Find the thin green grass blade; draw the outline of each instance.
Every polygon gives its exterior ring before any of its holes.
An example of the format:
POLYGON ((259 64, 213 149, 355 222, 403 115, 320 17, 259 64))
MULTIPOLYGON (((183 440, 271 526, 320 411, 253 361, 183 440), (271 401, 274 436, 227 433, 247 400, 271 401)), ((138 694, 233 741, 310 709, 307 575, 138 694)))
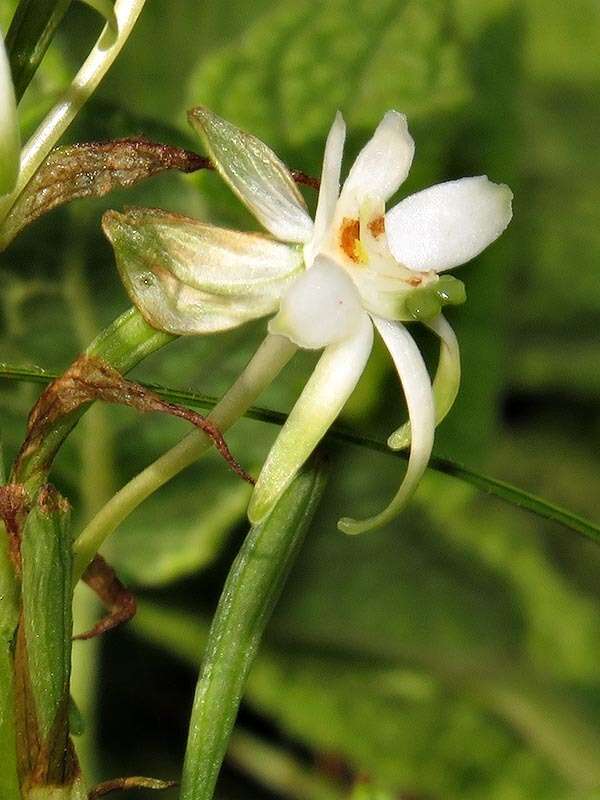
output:
MULTIPOLYGON (((600 524, 506 482, 476 471, 449 458, 435 456, 430 460, 429 468, 475 486, 479 490, 505 502, 570 529, 600 544, 600 524)), ((339 425, 333 425, 325 439, 347 443, 386 454, 392 457, 406 460, 406 453, 389 450, 386 442, 345 429, 339 425)), ((145 385, 167 400, 201 409, 211 409, 217 402, 216 398, 188 391, 183 391, 151 383, 145 385)), ((59 374, 36 367, 0 363, 0 379, 47 384, 59 374)), ((281 426, 288 419, 285 413, 259 407, 251 407, 245 415, 252 419, 281 426)))

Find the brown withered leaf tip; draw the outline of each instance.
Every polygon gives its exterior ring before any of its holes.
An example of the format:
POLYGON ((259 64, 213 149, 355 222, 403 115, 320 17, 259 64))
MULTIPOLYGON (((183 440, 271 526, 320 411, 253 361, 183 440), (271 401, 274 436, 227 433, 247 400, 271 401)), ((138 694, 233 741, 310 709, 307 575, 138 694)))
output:
POLYGON ((124 405, 142 412, 160 412, 186 420, 211 438, 217 450, 234 472, 249 483, 254 484, 254 478, 239 464, 230 451, 221 432, 212 422, 202 415, 188 408, 165 401, 149 389, 126 379, 115 369, 99 358, 82 355, 69 367, 63 375, 52 382, 44 391, 30 413, 27 428, 27 435, 16 459, 14 471, 19 474, 22 463, 31 457, 40 446, 50 428, 59 420, 85 404, 95 400, 124 405))
POLYGON ((114 791, 125 791, 133 789, 145 789, 162 790, 175 787, 177 783, 173 781, 165 781, 157 779, 142 777, 131 777, 127 778, 119 778, 105 782, 97 786, 88 793, 88 800, 97 800, 114 791))
POLYGON ((83 576, 83 580, 97 595, 109 613, 98 622, 92 629, 74 636, 74 640, 88 640, 105 633, 130 620, 135 616, 137 605, 134 595, 122 584, 114 570, 101 555, 97 555, 87 568, 83 576))
POLYGON ((20 554, 21 528, 28 512, 28 496, 22 484, 10 483, 0 487, 0 518, 4 523, 8 537, 10 558, 16 571, 20 574, 20 554))
MULTIPOLYGON (((20 195, 7 216, 0 231, 0 250, 5 248, 20 231, 46 213, 73 200, 94 197, 102 197, 114 189, 130 187, 143 180, 169 170, 191 173, 203 169, 215 170, 215 166, 209 158, 185 149, 161 143, 154 142, 140 136, 97 142, 87 142, 58 147, 51 152, 20 195)), ((299 170, 292 170, 291 175, 296 182, 318 190, 321 182, 299 170)))
POLYGON ((212 168, 209 159, 187 150, 138 137, 119 139, 111 141, 81 143, 57 148, 52 151, 21 194, 4 222, 0 242, 4 247, 25 227, 44 214, 59 206, 76 199, 104 196, 113 189, 129 187, 145 179, 168 170, 176 170, 188 173, 204 168, 212 168))

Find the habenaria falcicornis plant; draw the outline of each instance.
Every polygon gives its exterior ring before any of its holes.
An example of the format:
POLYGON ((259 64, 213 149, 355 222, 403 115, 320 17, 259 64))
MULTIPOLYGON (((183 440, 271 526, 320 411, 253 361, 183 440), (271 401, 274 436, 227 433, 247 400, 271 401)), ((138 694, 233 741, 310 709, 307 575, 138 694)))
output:
POLYGON ((458 346, 453 331, 440 311, 446 305, 465 301, 464 284, 444 272, 475 257, 501 234, 511 219, 511 190, 480 175, 440 184, 409 196, 385 213, 385 203, 397 191, 409 172, 415 147, 404 114, 389 110, 359 155, 339 191, 346 124, 338 112, 327 139, 317 208, 314 223, 288 169, 265 144, 201 107, 190 112, 190 122, 199 133, 222 177, 270 234, 262 235, 227 230, 161 211, 136 209, 124 213, 108 212, 103 226, 115 249, 120 273, 133 300, 152 326, 177 334, 203 334, 235 327, 251 319, 274 314, 268 325, 270 336, 287 337, 296 347, 324 351, 264 464, 248 510, 252 523, 263 519, 340 412, 369 359, 375 327, 388 348, 400 377, 410 418, 388 441, 392 448, 411 446, 408 468, 398 492, 384 511, 369 520, 342 519, 338 525, 346 532, 357 533, 389 521, 408 500, 428 464, 436 424, 447 414, 457 394, 460 372, 458 346), (440 338, 440 359, 433 385, 407 324, 420 320, 440 338))

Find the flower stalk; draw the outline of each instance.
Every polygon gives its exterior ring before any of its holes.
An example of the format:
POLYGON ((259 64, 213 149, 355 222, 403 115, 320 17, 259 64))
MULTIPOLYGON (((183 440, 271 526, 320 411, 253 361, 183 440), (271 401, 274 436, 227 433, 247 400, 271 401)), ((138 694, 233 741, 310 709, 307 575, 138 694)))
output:
POLYGON ((229 572, 211 627, 193 705, 180 794, 181 800, 210 800, 233 727, 249 670, 253 662, 264 631, 324 490, 326 481, 324 466, 314 459, 297 477, 278 502, 267 520, 251 529, 229 572))
MULTIPOLYGON (((213 443, 211 439, 201 432, 195 431, 185 437, 179 444, 172 448, 134 478, 112 497, 84 529, 74 542, 74 582, 77 582, 103 543, 125 518, 149 496, 169 480, 209 450, 213 443)), ((207 418, 223 433, 241 417, 293 356, 297 348, 285 338, 271 335, 266 338, 242 373, 207 418)))

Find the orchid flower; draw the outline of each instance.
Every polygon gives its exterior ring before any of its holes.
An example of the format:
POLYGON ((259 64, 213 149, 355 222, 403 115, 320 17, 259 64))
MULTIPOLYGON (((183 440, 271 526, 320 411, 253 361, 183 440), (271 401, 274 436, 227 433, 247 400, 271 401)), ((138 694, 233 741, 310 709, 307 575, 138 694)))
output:
POLYGON ((20 135, 16 100, 10 65, 2 35, 0 31, 0 197, 12 191, 17 181, 20 159, 20 135))
POLYGON ((443 183, 407 197, 385 213, 385 204, 407 178, 415 148, 404 114, 389 110, 358 156, 339 191, 346 124, 338 112, 327 139, 314 223, 288 169, 265 144, 201 107, 190 112, 190 121, 202 137, 219 173, 271 235, 267 236, 225 230, 161 211, 137 209, 105 215, 104 228, 116 250, 118 266, 131 297, 152 325, 177 334, 204 333, 235 327, 247 320, 276 313, 268 323, 270 335, 286 337, 298 347, 324 351, 267 457, 256 484, 247 515, 254 524, 264 519, 345 405, 369 360, 375 327, 391 354, 406 400, 410 420, 389 437, 392 448, 411 447, 408 464, 401 486, 385 510, 368 520, 340 519, 339 528, 354 534, 389 522, 413 494, 430 458, 436 425, 450 409, 457 393, 460 376, 458 344, 450 326, 441 313, 442 306, 464 302, 464 284, 442 273, 475 257, 501 234, 511 220, 511 190, 481 175, 443 183), (440 356, 434 384, 406 324, 417 321, 425 323, 440 339, 440 356))

